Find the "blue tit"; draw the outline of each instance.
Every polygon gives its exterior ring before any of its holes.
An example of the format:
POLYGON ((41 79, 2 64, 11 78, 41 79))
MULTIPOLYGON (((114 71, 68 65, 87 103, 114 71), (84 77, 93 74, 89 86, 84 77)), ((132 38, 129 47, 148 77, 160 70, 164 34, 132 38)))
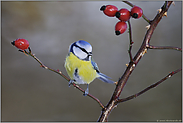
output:
POLYGON ((65 61, 65 65, 64 65, 68 75, 69 75, 70 79, 69 85, 74 82, 76 84, 87 84, 87 88, 85 91, 84 96, 86 96, 89 92, 89 84, 96 78, 97 78, 107 83, 115 84, 114 83, 114 81, 110 80, 111 78, 102 73, 101 74, 97 65, 94 61, 92 57, 92 46, 87 42, 83 40, 79 40, 79 41, 72 43, 69 48, 69 52, 67 56, 66 57, 65 61))

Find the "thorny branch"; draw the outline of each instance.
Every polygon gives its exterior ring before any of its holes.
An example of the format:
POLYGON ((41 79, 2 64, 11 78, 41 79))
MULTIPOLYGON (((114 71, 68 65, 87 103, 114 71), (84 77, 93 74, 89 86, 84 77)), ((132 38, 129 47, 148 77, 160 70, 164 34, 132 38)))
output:
MULTIPOLYGON (((126 70, 122 76, 119 80, 117 84, 113 94, 109 102, 106 107, 102 110, 101 114, 98 120, 100 122, 104 122, 108 121, 108 117, 111 112, 116 106, 118 103, 124 101, 122 100, 126 100, 126 101, 140 95, 141 94, 154 87, 158 85, 162 82, 167 79, 174 74, 182 70, 183 69, 178 69, 178 70, 173 72, 166 77, 161 80, 153 85, 152 85, 147 88, 136 94, 131 96, 124 99, 119 100, 119 97, 123 89, 126 84, 129 77, 138 63, 141 59, 145 53, 147 53, 148 48, 150 48, 150 46, 153 50, 153 48, 150 44, 150 40, 153 33, 156 27, 162 18, 168 10, 172 2, 173 1, 166 1, 162 7, 161 8, 161 12, 159 12, 151 22, 148 18, 143 18, 150 24, 150 28, 147 31, 142 44, 139 50, 134 57, 132 61, 131 59, 130 62, 126 70)), ((131 6, 135 6, 134 5, 127 1, 122 1, 124 2, 131 6)), ((169 47, 165 47, 164 49, 168 48, 169 47)), ((169 49, 171 49, 170 46, 169 49)), ((177 48, 172 48, 175 49, 177 48)), ((178 49, 180 50, 179 47, 178 49)))

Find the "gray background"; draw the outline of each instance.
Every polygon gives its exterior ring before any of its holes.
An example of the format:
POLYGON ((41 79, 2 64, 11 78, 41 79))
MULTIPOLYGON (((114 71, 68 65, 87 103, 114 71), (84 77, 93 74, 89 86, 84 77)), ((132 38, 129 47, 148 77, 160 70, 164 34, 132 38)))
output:
MULTIPOLYGON (((69 45, 73 42, 82 39, 90 42, 93 47, 93 56, 101 71, 105 74, 111 77, 116 81, 121 77, 126 68, 125 64, 129 62, 129 56, 127 52, 129 44, 128 34, 127 31, 123 34, 119 36, 114 35, 114 26, 119 20, 116 18, 111 18, 106 16, 99 10, 101 6, 109 4, 115 5, 119 8, 126 8, 130 10, 131 7, 121 2, 104 2, 106 1, 96 2, 91 2, 1 2, 2 10, 2 43, 2 75, 2 94, 2 121, 96 121, 101 113, 101 109, 95 101, 88 97, 84 97, 81 92, 71 86, 69 89, 68 82, 60 76, 50 71, 43 69, 34 59, 23 54, 17 51, 17 48, 13 47, 10 42, 18 38, 24 38, 28 40, 33 53, 46 65, 54 69, 58 69, 67 75, 63 66, 65 58, 67 54, 69 45)), ((135 99, 120 104, 112 112, 109 117, 109 121, 146 121, 169 120, 181 120, 182 112, 182 93, 181 72, 180 72, 160 85, 135 99)), ((181 67, 181 52, 170 50, 149 50, 141 60, 130 77, 120 97, 126 97, 138 92, 164 77, 170 72, 181 67)), ((162 46, 174 46, 181 47, 182 21, 182 15, 181 10, 182 6, 182 2, 175 2, 175 6, 171 6, 168 12, 168 17, 164 17, 156 29, 151 40, 151 45, 162 46)), ((114 85, 104 83, 96 79, 90 86, 90 93, 98 98, 105 106, 110 99, 115 87, 114 85)), ((149 25, 141 17, 139 20, 131 19, 133 39, 134 43, 132 51, 133 55, 137 52, 146 32, 145 26, 149 25)), ((152 19, 156 16, 157 11, 163 4, 163 2, 132 2, 143 9, 144 13, 148 18, 152 19)), ((80 85, 85 89, 87 85, 80 85)))

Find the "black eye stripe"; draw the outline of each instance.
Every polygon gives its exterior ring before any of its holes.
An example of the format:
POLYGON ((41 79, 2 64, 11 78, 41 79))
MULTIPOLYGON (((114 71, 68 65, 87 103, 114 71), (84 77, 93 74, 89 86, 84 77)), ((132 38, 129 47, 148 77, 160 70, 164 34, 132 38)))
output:
POLYGON ((93 54, 90 52, 88 53, 85 49, 78 46, 79 45, 73 45, 76 47, 80 49, 84 52, 88 54, 89 55, 93 54))

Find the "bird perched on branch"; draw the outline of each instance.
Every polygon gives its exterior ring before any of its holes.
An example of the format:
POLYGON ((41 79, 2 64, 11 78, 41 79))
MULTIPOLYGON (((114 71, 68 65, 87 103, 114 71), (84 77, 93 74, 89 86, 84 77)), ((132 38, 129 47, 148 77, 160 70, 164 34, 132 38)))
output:
POLYGON ((65 65, 64 65, 67 72, 70 78, 69 87, 71 83, 82 84, 87 84, 87 88, 84 93, 84 97, 85 96, 89 93, 89 84, 96 78, 97 78, 107 83, 115 84, 115 82, 109 79, 111 79, 111 78, 100 72, 98 67, 96 63, 93 61, 92 54, 92 46, 87 42, 83 40, 79 40, 71 44, 69 48, 69 52, 65 60, 65 65))

